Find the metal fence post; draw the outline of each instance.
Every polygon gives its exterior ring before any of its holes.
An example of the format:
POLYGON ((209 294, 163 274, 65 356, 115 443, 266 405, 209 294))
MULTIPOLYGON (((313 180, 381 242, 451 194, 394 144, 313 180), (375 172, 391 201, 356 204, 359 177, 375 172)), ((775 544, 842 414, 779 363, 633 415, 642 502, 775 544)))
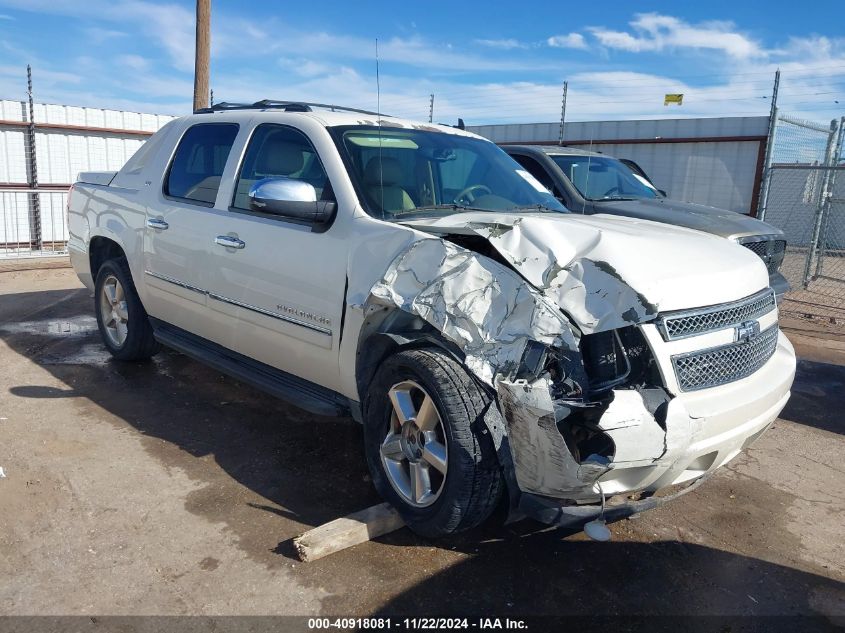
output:
MULTIPOLYGON (((28 120, 27 132, 28 140, 29 162, 28 166, 29 174, 29 187, 36 190, 38 186, 38 177, 36 151, 36 145, 31 65, 27 65, 28 120)), ((41 218, 40 199, 38 192, 29 195, 30 219, 30 248, 39 251, 43 249, 41 218)))
POLYGON ((823 170, 823 177, 819 200, 815 216, 812 236, 806 261, 802 284, 805 289, 809 286, 813 258, 823 256, 823 247, 819 255, 821 231, 826 209, 829 205, 830 192, 828 188, 836 153, 838 122, 835 118, 830 125, 830 131, 826 147, 823 165, 828 168, 823 170))
POLYGON ((562 146, 564 138, 565 118, 568 87, 568 81, 564 81, 563 86, 561 108, 561 112, 559 128, 559 139, 558 144, 562 146))
POLYGON ((765 219, 771 178, 771 168, 773 160, 775 139, 778 117, 777 99, 778 95, 780 78, 780 70, 778 69, 775 74, 771 103, 768 132, 765 151, 764 172, 764 177, 762 182, 756 217, 762 221, 765 219))
POLYGON ((822 227, 819 241, 820 246, 814 278, 818 278, 822 275, 825 256, 825 250, 828 240, 827 236, 832 216, 832 201, 837 173, 836 166, 842 151, 845 134, 845 116, 839 120, 838 135, 832 130, 837 123, 834 119, 831 123, 832 128, 831 137, 837 136, 830 157, 826 156, 826 165, 830 168, 825 171, 822 190, 822 194, 825 198, 822 227))

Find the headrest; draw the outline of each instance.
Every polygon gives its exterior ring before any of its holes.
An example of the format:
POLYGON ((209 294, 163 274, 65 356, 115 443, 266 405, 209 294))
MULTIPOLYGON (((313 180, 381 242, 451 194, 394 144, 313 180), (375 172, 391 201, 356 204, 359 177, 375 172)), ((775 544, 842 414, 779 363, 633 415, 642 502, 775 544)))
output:
POLYGON ((370 186, 392 186, 402 182, 402 169, 400 164, 397 159, 389 157, 381 157, 375 156, 369 160, 365 168, 364 177, 365 185, 370 186), (378 169, 381 164, 381 170, 378 169))
POLYGON ((261 148, 256 167, 256 172, 265 175, 288 176, 301 170, 304 163, 302 149, 300 145, 289 142, 281 138, 271 138, 267 139, 261 148))

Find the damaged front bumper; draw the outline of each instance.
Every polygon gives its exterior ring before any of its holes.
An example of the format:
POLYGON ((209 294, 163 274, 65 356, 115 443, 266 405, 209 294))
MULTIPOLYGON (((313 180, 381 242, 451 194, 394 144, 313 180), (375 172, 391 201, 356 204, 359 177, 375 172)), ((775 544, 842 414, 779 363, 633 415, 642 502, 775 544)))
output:
MULTIPOLYGON (((507 432, 515 479, 521 495, 520 507, 536 518, 557 524, 587 520, 598 513, 597 504, 601 498, 640 492, 650 493, 704 477, 728 462, 759 437, 777 417, 788 400, 795 369, 794 349, 781 332, 775 353, 763 367, 747 378, 718 387, 692 393, 680 393, 669 400, 661 423, 655 419, 641 393, 633 389, 614 389, 612 401, 595 424, 614 441, 614 454, 608 459, 595 456, 579 459, 565 439, 568 411, 560 411, 568 403, 552 400, 545 381, 499 382, 499 402, 507 432)), ((631 505, 630 510, 615 509, 616 513, 629 514, 653 507, 650 502, 631 505)))
POLYGON ((603 512, 600 504, 578 505, 567 505, 558 500, 531 494, 521 494, 518 511, 525 516, 554 527, 574 529, 581 529, 587 522, 600 518, 609 523, 621 520, 661 506, 665 503, 672 501, 694 490, 708 479, 712 473, 707 473, 691 483, 680 485, 677 490, 662 496, 653 495, 634 500, 607 504, 603 512))

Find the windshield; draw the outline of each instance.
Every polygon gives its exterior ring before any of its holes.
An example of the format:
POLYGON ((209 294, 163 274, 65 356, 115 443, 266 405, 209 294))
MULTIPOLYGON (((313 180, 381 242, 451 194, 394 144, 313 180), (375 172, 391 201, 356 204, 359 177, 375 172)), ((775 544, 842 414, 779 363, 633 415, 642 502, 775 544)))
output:
POLYGON ((656 198, 660 195, 645 179, 635 174, 624 164, 614 158, 590 155, 553 155, 552 159, 561 169, 581 195, 592 201, 652 198, 656 198))
POLYGON ((544 211, 565 212, 565 208, 530 174, 498 147, 489 141, 431 130, 354 126, 333 129, 336 141, 347 163, 351 177, 364 207, 372 216, 391 221, 438 215, 446 215, 465 210, 484 211, 544 211))

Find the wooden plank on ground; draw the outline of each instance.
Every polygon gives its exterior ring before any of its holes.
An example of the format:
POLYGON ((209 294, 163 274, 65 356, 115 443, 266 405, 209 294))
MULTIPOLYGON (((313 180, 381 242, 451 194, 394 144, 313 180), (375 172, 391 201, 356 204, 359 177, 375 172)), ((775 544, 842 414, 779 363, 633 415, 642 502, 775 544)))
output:
POLYGON ((399 529, 404 526, 404 522, 396 511, 388 503, 383 503, 335 520, 312 529, 295 538, 294 545, 300 559, 304 562, 310 562, 399 529))

